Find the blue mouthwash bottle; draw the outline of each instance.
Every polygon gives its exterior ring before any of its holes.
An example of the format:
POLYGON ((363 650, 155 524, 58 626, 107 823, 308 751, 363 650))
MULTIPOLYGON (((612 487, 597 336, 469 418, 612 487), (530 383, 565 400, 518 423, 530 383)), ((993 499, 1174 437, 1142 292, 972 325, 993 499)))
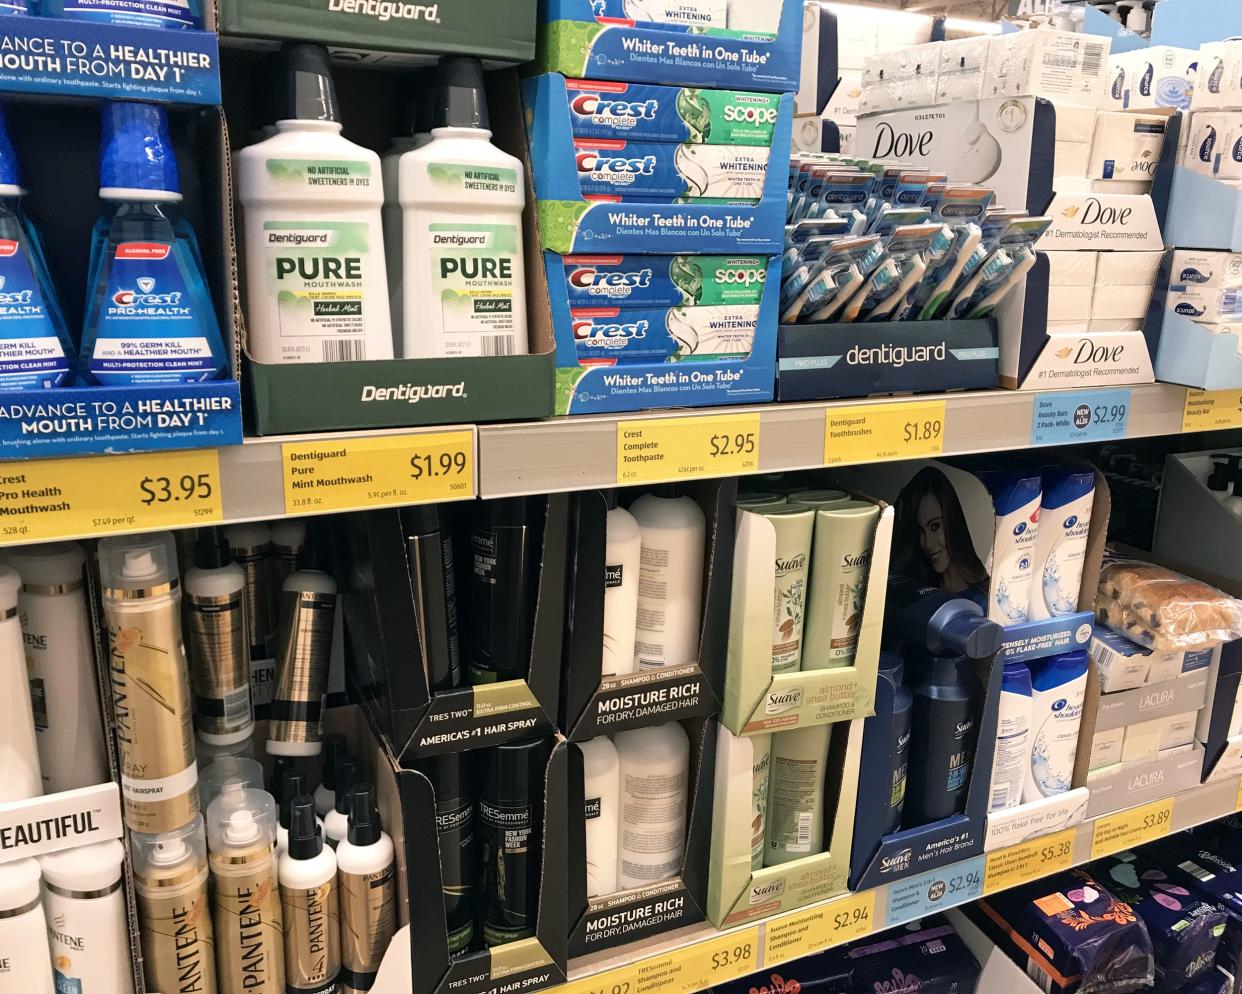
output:
POLYGON ((176 29, 201 29, 203 25, 202 0, 33 0, 33 12, 45 17, 62 18, 136 27, 176 29))
POLYGON ((184 383, 215 379, 227 372, 228 360, 194 232, 177 207, 180 201, 178 170, 164 108, 150 104, 111 101, 103 106, 100 163, 100 196, 105 203, 93 230, 84 329, 78 369, 84 382, 112 386, 184 383))
POLYGON ((0 390, 44 389, 62 385, 68 377, 73 354, 73 346, 43 254, 42 242, 25 211, 23 201, 26 191, 22 188, 16 155, 8 135, 4 109, 0 104, 0 390))

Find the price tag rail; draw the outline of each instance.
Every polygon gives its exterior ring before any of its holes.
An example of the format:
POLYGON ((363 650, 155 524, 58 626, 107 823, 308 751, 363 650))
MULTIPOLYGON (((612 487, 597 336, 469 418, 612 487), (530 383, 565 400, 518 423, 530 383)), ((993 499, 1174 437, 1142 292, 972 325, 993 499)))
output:
MULTIPOLYGON (((889 917, 891 893, 901 880, 869 891, 843 896, 757 923, 718 931, 707 922, 677 932, 675 937, 656 937, 642 941, 641 956, 631 946, 570 960, 569 982, 550 994, 620 994, 627 990, 632 994, 653 969, 676 977, 676 994, 688 994, 737 977, 738 959, 752 971, 771 968, 817 951, 879 933, 924 914, 924 907, 912 915, 889 917), (754 956, 740 957, 758 933, 754 956)), ((924 892, 942 895, 934 911, 943 911, 1001 889, 1091 861, 1124 847, 1108 843, 1108 839, 1144 838, 1148 841, 1224 817, 1242 808, 1242 780, 1235 776, 1194 788, 1170 799, 1089 820, 1076 827, 953 864, 923 876, 936 877, 945 886, 924 888, 924 892), (972 886, 954 886, 954 881, 968 881, 972 886), (1035 866, 1041 862, 1047 868, 1041 873, 1035 866), (1030 868, 1014 871, 1019 862, 1030 868)))

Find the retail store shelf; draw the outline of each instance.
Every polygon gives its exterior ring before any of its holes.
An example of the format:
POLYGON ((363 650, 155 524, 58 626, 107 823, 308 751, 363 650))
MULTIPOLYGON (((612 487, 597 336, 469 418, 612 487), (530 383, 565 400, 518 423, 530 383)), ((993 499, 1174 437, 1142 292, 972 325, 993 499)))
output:
POLYGON ((555 419, 521 423, 337 433, 250 439, 238 447, 5 463, 0 499, 0 543, 16 543, 231 522, 480 496, 493 498, 694 477, 739 475, 904 458, 1026 448, 1032 445, 1036 405, 1088 412, 1086 427, 1052 431, 1045 444, 1155 436, 1216 427, 1242 427, 1242 395, 1232 393, 1205 415, 1190 418, 1185 387, 1153 384, 1103 390, 1035 393, 995 391, 928 397, 704 409, 555 419), (626 467, 626 439, 641 436, 638 465, 626 467), (143 481, 169 481, 154 502, 143 481), (202 474, 210 486, 190 487, 202 474), (840 434, 828 441, 830 423, 840 434))
POLYGON ((1235 777, 1198 787, 1166 800, 1084 822, 1079 826, 867 891, 841 897, 771 919, 721 931, 703 923, 643 943, 641 957, 626 948, 570 961, 570 982, 550 994, 690 994, 736 978, 964 904, 986 894, 1229 815, 1238 810, 1241 782, 1235 777))

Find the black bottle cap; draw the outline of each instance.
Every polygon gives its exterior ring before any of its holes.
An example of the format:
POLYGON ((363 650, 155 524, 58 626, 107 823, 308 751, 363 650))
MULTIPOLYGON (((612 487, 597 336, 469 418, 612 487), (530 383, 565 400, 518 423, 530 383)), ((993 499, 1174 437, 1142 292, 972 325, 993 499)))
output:
POLYGON ((451 127, 481 129, 486 130, 490 127, 485 95, 483 70, 479 60, 471 57, 447 57, 440 60, 437 73, 436 100, 433 127, 451 127))
POLYGON ((426 69, 415 74, 412 79, 414 89, 412 103, 413 115, 411 119, 412 130, 411 134, 429 134, 435 125, 436 99, 437 92, 436 83, 436 70, 426 69))
POLYGON ((403 527, 406 533, 412 535, 423 535, 441 531, 443 526, 441 512, 439 506, 435 504, 423 504, 403 507, 400 512, 403 527))
POLYGON ((288 852, 291 858, 298 860, 312 859, 320 854, 323 848, 323 839, 317 822, 313 798, 305 793, 293 799, 291 806, 288 846, 288 852))
POLYGON ((286 756, 278 756, 273 760, 271 776, 268 781, 268 792, 276 801, 279 808, 283 795, 284 773, 295 768, 295 762, 293 758, 286 756))
POLYGON ((346 739, 344 735, 337 733, 330 733, 323 739, 323 751, 322 780, 324 788, 335 791, 335 772, 336 764, 346 749, 346 739))
POLYGON ((550 739, 543 739, 499 745, 487 751, 482 791, 483 797, 494 804, 514 803, 519 804, 529 803, 532 797, 542 793, 544 774, 550 749, 550 739))
POLYGON ((613 510, 619 507, 618 492, 616 488, 607 488, 602 491, 606 504, 607 510, 613 510))
POLYGON ((282 50, 282 62, 285 72, 285 92, 283 104, 278 113, 278 119, 341 122, 328 51, 321 45, 296 42, 286 44, 282 50))
POLYGON ((343 754, 337 762, 335 773, 336 781, 334 807, 337 813, 347 815, 349 811, 349 796, 353 786, 361 780, 358 764, 355 758, 347 754, 343 754))
POLYGON ((495 526, 520 526, 528 524, 528 505, 525 498, 506 498, 487 501, 483 506, 487 519, 488 524, 495 526))
POLYGON ((374 785, 366 782, 355 784, 350 791, 350 803, 347 837, 351 845, 362 846, 373 845, 379 841, 381 834, 381 826, 374 785))
POLYGON ((414 761, 415 768, 430 781, 437 801, 448 798, 472 797, 471 764, 470 753, 455 753, 422 758, 414 761))
POLYGON ((308 522, 305 540, 302 547, 298 553, 298 570, 324 570, 327 562, 327 549, 326 542, 328 538, 324 522, 319 518, 308 522))
POLYGON ((223 534, 222 529, 215 526, 201 529, 198 534, 195 553, 195 565, 201 569, 218 569, 229 564, 232 560, 228 543, 223 534))
POLYGON ((678 497, 682 494, 676 483, 666 483, 658 484, 650 488, 649 493, 655 496, 668 499, 673 499, 678 497))
POLYGON ((281 792, 278 798, 278 816, 280 826, 286 829, 290 829, 292 804, 294 800, 306 794, 306 775, 302 770, 292 767, 284 770, 281 782, 281 792))

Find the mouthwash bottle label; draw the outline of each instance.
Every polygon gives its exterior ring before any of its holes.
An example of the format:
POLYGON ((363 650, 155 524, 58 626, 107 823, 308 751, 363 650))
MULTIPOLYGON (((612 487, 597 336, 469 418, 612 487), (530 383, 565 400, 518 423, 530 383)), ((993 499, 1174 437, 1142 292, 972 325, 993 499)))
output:
POLYGON ((208 339, 204 335, 172 243, 159 241, 118 242, 109 269, 104 300, 99 310, 93 350, 89 358, 89 370, 101 385, 118 385, 195 382, 212 376, 216 366, 208 339))
POLYGON ((269 286, 268 298, 277 311, 275 324, 279 329, 281 353, 287 361, 334 362, 366 359, 366 312, 371 306, 388 308, 387 296, 379 292, 367 303, 367 284, 383 274, 382 258, 375 257, 372 250, 382 244, 381 234, 364 221, 267 221, 264 226, 269 286))
MULTIPOLYGON (((514 283, 524 278, 517 256, 522 233, 515 224, 474 224, 445 222, 428 224, 433 303, 439 301, 444 356, 506 356, 518 353, 517 328, 514 310, 514 283)), ((512 172, 508 170, 483 169, 488 173, 512 172)))
POLYGON ((202 27, 201 13, 197 13, 190 0, 62 0, 60 5, 66 17, 140 27, 188 29, 202 27))
POLYGON ((68 373, 69 363, 48 312, 42 293, 22 244, 14 239, 0 239, 0 390, 59 387, 68 373))

